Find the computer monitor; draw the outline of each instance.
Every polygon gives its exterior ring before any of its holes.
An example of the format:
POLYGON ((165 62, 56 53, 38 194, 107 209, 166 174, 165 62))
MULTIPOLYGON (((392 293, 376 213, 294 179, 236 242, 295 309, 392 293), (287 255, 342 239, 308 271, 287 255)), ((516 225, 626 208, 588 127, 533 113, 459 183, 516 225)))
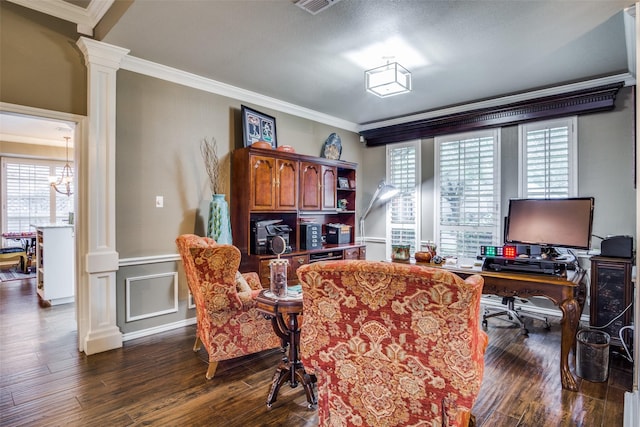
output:
POLYGON ((511 199, 509 205, 509 212, 506 224, 505 241, 509 244, 521 244, 538 245, 549 248, 559 247, 590 250, 593 217, 594 197, 583 197, 581 198, 543 199, 511 199))

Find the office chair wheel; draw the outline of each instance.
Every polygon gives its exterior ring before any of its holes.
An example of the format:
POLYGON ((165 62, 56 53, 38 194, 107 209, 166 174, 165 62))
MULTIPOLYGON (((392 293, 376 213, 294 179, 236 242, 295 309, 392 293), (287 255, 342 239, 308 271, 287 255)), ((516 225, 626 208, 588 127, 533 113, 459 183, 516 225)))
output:
POLYGON ((522 328, 521 331, 521 335, 526 336, 528 336, 529 332, 527 328, 522 328))
POLYGON ((482 326, 485 330, 488 329, 488 322, 485 318, 482 322, 482 326))

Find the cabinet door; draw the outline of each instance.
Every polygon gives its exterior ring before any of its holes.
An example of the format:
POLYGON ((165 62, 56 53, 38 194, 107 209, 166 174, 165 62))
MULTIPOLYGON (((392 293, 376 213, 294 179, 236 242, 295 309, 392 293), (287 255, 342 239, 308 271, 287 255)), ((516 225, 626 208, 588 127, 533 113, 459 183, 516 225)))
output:
MULTIPOLYGON (((591 280, 590 325, 600 327, 610 323, 615 318, 624 311, 627 306, 632 303, 631 262, 626 260, 619 261, 608 258, 600 258, 592 257, 591 280)), ((622 327, 630 324, 633 310, 629 309, 620 317, 603 330, 611 336, 611 344, 620 345, 619 332, 622 327)), ((629 330, 625 330, 623 334, 626 344, 630 344, 631 335, 629 330)))
POLYGON ((276 166, 277 183, 276 206, 277 209, 286 210, 293 210, 297 209, 298 188, 298 165, 297 161, 286 159, 278 159, 276 166))
POLYGON ((301 162, 300 167, 300 210, 321 210, 322 203, 320 187, 322 171, 319 164, 307 162, 301 162))
POLYGON ((336 206, 337 184, 337 167, 322 166, 322 210, 335 210, 336 206))
POLYGON ((276 182, 275 178, 276 166, 276 159, 262 156, 251 156, 251 161, 250 184, 248 189, 251 193, 250 202, 250 210, 274 210, 276 207, 276 182))

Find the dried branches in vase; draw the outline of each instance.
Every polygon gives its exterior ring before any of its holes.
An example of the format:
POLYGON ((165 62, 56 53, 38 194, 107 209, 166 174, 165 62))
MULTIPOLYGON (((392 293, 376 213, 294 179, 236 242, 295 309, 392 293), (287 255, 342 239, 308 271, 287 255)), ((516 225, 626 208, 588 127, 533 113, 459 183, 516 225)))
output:
POLYGON ((210 142, 206 138, 201 141, 201 153, 205 163, 205 167, 209 178, 209 183, 212 194, 219 194, 220 186, 220 168, 219 159, 217 155, 217 143, 216 139, 212 137, 210 142))

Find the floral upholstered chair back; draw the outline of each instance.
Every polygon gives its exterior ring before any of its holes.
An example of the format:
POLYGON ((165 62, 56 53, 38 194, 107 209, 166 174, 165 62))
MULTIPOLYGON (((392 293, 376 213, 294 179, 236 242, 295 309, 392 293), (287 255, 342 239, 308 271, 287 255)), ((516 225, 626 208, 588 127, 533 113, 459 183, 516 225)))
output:
POLYGON ((238 270, 241 254, 236 246, 218 244, 212 239, 189 234, 178 236, 176 243, 183 262, 189 288, 193 296, 196 307, 197 323, 197 332, 194 352, 200 349, 200 342, 204 344, 209 356, 209 366, 206 376, 210 380, 214 375, 218 362, 224 360, 278 347, 282 344, 273 331, 271 323, 260 314, 255 306, 255 299, 262 288, 258 275, 254 272, 240 274, 238 270))
POLYGON ((367 261, 330 261, 305 265, 297 270, 303 292, 304 318, 301 334, 301 357, 306 369, 317 375, 319 426, 465 426, 469 424, 473 404, 480 389, 484 366, 483 356, 487 345, 487 336, 479 327, 480 300, 483 283, 482 276, 474 275, 465 280, 443 269, 395 263, 367 261))

